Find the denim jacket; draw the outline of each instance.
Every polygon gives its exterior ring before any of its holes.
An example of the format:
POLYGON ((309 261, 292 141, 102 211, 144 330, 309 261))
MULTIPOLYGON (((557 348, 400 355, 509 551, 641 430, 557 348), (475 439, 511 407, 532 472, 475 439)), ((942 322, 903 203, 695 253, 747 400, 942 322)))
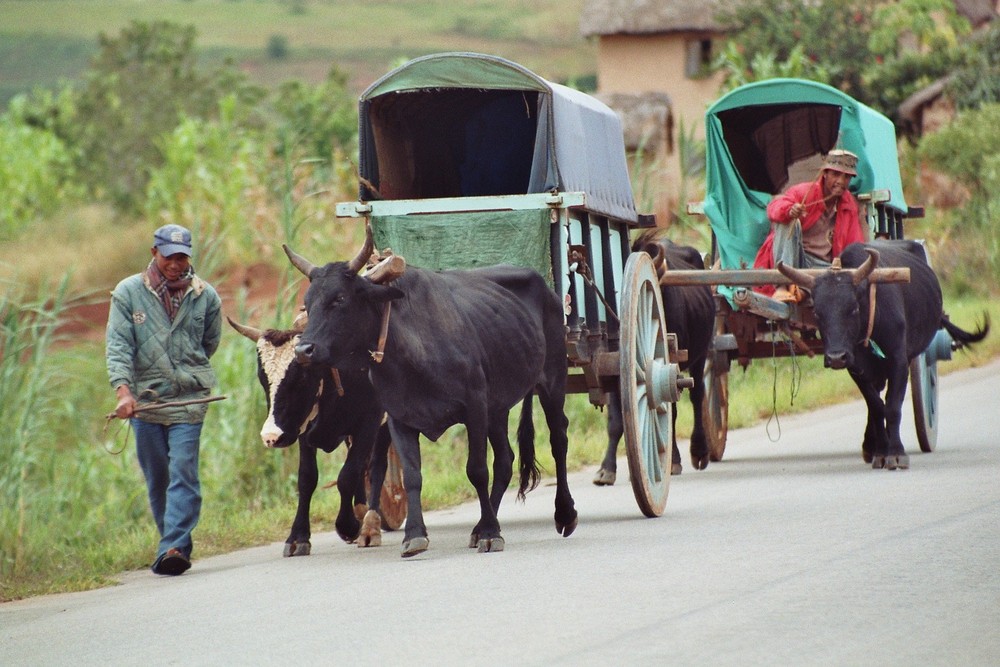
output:
MULTIPOLYGON (((106 336, 106 358, 110 384, 114 388, 126 383, 140 404, 149 400, 180 401, 206 397, 217 382, 209 360, 218 347, 221 336, 221 299, 211 285, 195 276, 172 323, 159 298, 149 285, 144 272, 121 280, 112 293, 106 336)), ((202 422, 207 411, 206 403, 141 412, 139 416, 146 421, 163 424, 202 422)))

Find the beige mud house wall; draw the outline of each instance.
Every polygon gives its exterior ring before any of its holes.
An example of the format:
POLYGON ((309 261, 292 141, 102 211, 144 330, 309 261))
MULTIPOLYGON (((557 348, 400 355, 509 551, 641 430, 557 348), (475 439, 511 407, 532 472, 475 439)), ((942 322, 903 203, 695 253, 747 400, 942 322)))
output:
POLYGON ((661 196, 654 201, 638 201, 638 205, 645 209, 651 207, 661 225, 666 224, 672 212, 683 207, 680 196, 700 198, 701 192, 682 193, 678 147, 680 130, 697 139, 704 139, 703 117, 706 107, 718 97, 721 75, 706 76, 706 67, 721 47, 725 36, 714 18, 722 2, 718 0, 588 0, 584 3, 580 24, 582 36, 597 40, 597 96, 623 116, 627 149, 636 150, 642 143, 645 157, 644 180, 660 179, 661 196))

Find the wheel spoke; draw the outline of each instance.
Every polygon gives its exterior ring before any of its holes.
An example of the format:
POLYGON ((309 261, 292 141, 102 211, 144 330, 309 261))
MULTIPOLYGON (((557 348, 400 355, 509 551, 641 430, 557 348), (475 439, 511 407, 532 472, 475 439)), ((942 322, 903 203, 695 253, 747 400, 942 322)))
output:
POLYGON ((647 316, 646 309, 641 307, 642 301, 640 297, 640 306, 638 316, 635 324, 636 328, 636 353, 637 365, 644 369, 648 363, 651 346, 649 329, 647 323, 647 316))
POLYGON ((649 413, 651 423, 648 429, 647 437, 644 449, 647 461, 648 479, 654 483, 658 483, 662 478, 662 469, 660 463, 661 460, 657 440, 657 421, 655 413, 649 413))
POLYGON ((655 413, 653 422, 654 424, 654 429, 656 452, 661 455, 666 452, 667 445, 666 441, 667 439, 664 430, 664 426, 661 422, 662 415, 655 413))

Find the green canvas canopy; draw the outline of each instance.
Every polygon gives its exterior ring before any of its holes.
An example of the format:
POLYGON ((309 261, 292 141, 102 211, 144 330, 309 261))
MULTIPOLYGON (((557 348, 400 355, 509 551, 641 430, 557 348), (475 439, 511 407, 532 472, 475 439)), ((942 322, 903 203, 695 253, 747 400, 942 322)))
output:
POLYGON ((359 193, 361 200, 499 196, 571 191, 585 192, 587 210, 635 225, 638 219, 628 174, 621 121, 610 108, 587 94, 547 81, 519 65, 498 57, 473 53, 442 53, 415 59, 381 77, 362 94, 359 101, 359 171, 364 180, 359 193))
POLYGON ((706 111, 706 196, 702 207, 716 236, 722 268, 737 269, 752 265, 756 254, 770 228, 765 209, 772 198, 792 184, 790 174, 795 174, 797 165, 813 165, 802 180, 816 178, 819 157, 834 148, 846 149, 859 155, 858 175, 851 181, 850 190, 856 194, 886 189, 891 195, 887 206, 906 213, 907 209, 900 178, 894 126, 888 118, 829 85, 801 79, 772 79, 742 86, 721 97, 706 111))

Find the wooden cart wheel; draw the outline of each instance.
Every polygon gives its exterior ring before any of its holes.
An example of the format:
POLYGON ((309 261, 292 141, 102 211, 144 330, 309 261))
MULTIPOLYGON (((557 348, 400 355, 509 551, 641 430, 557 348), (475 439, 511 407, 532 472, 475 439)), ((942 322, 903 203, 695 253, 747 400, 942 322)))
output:
POLYGON ((380 515, 382 522, 382 529, 387 530, 397 530, 404 524, 407 513, 407 499, 402 476, 402 467, 394 446, 390 446, 387 459, 387 470, 380 497, 381 508, 380 515))
POLYGON ((936 366, 936 361, 928 363, 926 354, 922 353, 910 362, 910 388, 912 399, 917 436, 921 451, 927 453, 934 452, 937 440, 938 408, 938 378, 936 366))
POLYGON ((676 392, 676 365, 670 363, 666 339, 667 332, 660 290, 652 260, 647 253, 633 253, 626 262, 622 295, 620 349, 620 393, 630 479, 637 502, 643 514, 648 517, 660 516, 666 506, 670 480, 673 402, 668 401, 669 382, 675 383, 672 391, 676 392))
POLYGON ((706 360, 704 376, 705 392, 703 403, 703 424, 706 434, 710 461, 719 463, 723 458, 727 442, 728 430, 728 371, 718 353, 710 351, 706 360))

